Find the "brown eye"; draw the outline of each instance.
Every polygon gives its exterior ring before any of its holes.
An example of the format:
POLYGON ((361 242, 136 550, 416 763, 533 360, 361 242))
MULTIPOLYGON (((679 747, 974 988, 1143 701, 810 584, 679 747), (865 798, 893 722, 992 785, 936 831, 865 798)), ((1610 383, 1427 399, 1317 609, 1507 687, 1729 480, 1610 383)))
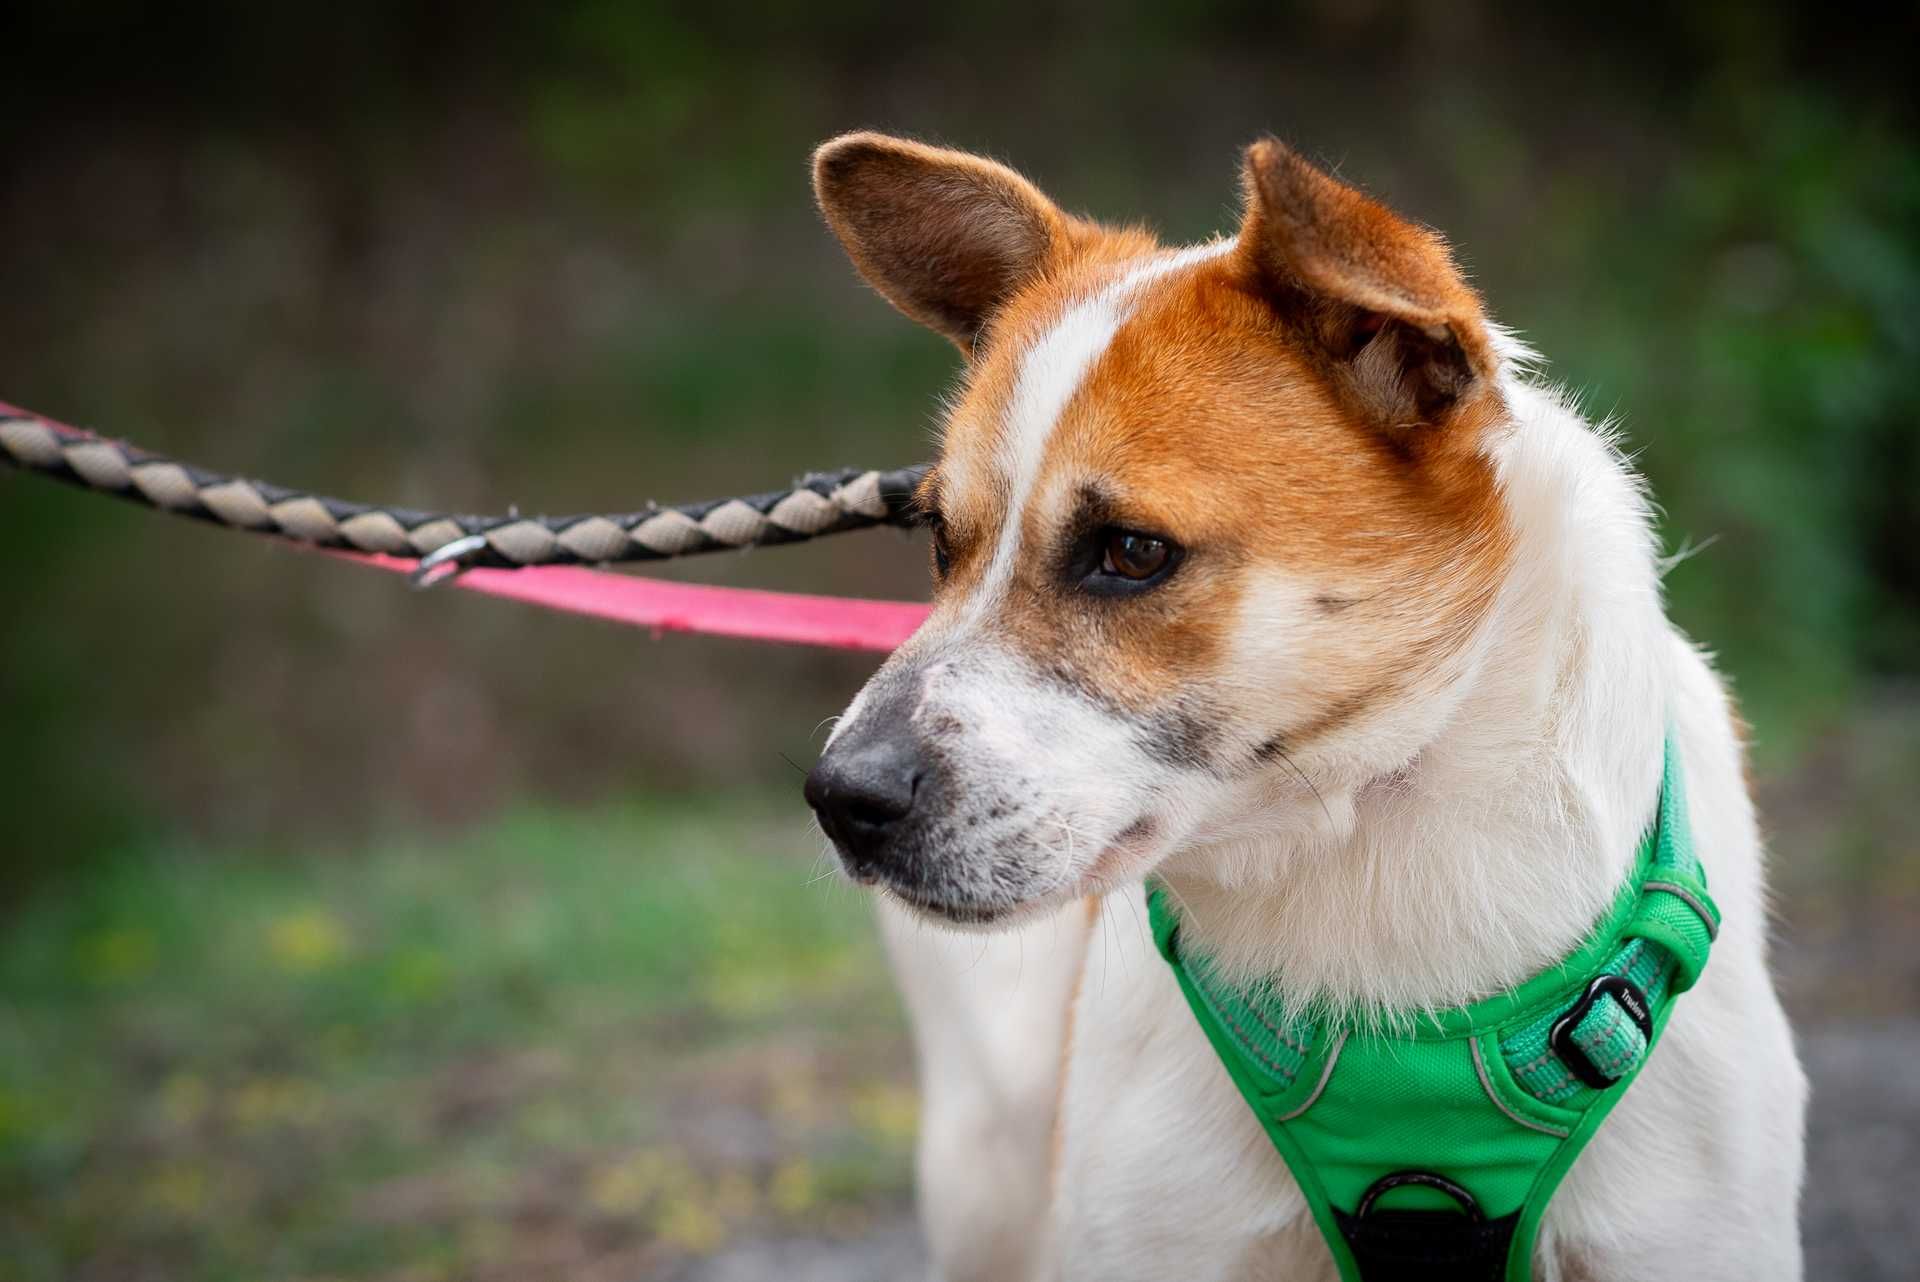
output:
POLYGON ((1173 549, 1167 541, 1150 536, 1115 529, 1106 535, 1101 572, 1137 581, 1151 578, 1167 567, 1173 549))

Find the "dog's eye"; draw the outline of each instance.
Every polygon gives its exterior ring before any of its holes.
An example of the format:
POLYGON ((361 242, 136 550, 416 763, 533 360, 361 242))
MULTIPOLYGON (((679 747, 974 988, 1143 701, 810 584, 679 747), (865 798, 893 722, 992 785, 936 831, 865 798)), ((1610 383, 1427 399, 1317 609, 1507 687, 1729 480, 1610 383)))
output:
POLYGON ((1165 540, 1131 531, 1115 529, 1105 533, 1101 570, 1103 574, 1134 581, 1148 580, 1159 574, 1168 567, 1174 552, 1173 546, 1165 540))
POLYGON ((951 552, 946 524, 940 517, 934 516, 929 518, 933 559, 936 578, 946 579, 951 567, 951 552))

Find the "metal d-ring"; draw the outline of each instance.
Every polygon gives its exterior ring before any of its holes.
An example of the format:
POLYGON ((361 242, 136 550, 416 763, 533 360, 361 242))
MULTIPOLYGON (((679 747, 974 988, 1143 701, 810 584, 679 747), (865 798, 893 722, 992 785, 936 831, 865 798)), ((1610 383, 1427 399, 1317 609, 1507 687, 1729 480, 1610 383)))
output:
POLYGON ((408 575, 409 585, 417 590, 425 590, 457 577, 470 566, 474 557, 490 545, 483 534, 473 534, 448 542, 421 558, 416 566, 408 575))

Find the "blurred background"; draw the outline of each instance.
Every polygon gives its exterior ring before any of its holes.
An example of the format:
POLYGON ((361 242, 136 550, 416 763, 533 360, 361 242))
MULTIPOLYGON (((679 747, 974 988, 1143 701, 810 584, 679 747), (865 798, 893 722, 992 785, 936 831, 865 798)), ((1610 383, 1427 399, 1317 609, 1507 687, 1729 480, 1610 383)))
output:
MULTIPOLYGON (((355 498, 459 510, 585 511, 770 488, 809 468, 918 461, 955 356, 859 286, 809 204, 810 147, 846 127, 884 127, 1005 157, 1069 207, 1191 239, 1233 224, 1238 147, 1271 130, 1452 237, 1498 316, 1538 346, 1595 417, 1617 417, 1654 482, 1669 548, 1700 548, 1667 579, 1674 616, 1718 652, 1755 730, 1755 775, 1774 853, 1779 967, 1818 1083, 1807 1221, 1814 1277, 1908 1277, 1917 1238, 1905 1201, 1920 1145, 1920 555, 1920 151, 1910 79, 1916 21, 1728 2, 1678 7, 1266 2, 790 6, 743 0, 663 7, 574 0, 489 6, 16 0, 0 15, 0 397, 210 466, 355 498)), ((630 632, 453 593, 414 596, 388 577, 6 474, 0 474, 0 1279, 893 1278, 913 1269, 911 1055, 862 902, 832 879, 798 794, 799 774, 871 659, 630 632)), ((924 549, 889 531, 674 566, 674 577, 878 596, 922 593, 924 549)))

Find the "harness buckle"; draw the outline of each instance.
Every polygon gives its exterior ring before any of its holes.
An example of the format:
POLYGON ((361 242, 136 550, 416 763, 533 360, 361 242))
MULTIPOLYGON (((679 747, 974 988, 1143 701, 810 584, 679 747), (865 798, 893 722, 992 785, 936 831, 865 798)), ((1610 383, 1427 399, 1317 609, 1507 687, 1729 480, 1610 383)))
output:
POLYGON ((1618 1080, 1599 1069, 1581 1046, 1573 1040, 1573 1033, 1600 998, 1610 996, 1640 1031, 1650 1045, 1653 1035, 1651 1009, 1645 993, 1623 975, 1607 973, 1594 978, 1577 1003, 1552 1024, 1548 1038, 1549 1046, 1572 1073, 1588 1086, 1598 1090, 1608 1089, 1618 1080))

